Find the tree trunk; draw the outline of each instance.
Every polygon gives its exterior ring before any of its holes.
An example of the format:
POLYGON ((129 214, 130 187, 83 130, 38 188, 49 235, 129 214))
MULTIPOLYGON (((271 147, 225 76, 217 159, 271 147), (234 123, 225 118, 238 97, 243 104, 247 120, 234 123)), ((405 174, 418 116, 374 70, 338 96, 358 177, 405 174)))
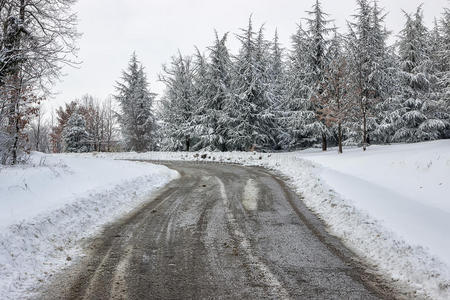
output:
POLYGON ((327 151, 327 138, 325 134, 322 134, 322 149, 323 151, 327 151))
MULTIPOLYGON (((18 153, 20 130, 20 114, 19 110, 20 100, 22 89, 22 83, 19 77, 20 70, 17 64, 12 72, 13 86, 14 92, 12 102, 14 103, 10 112, 12 119, 13 128, 14 132, 14 142, 11 150, 12 160, 12 164, 16 165, 18 161, 18 153)), ((25 0, 20 0, 19 16, 21 24, 24 24, 25 18, 25 0)), ((14 50, 20 49, 21 41, 21 33, 20 31, 16 37, 15 35, 14 44, 14 50)))
POLYGON ((338 153, 342 154, 343 153, 342 140, 342 127, 340 121, 338 124, 338 153))
POLYGON ((37 130, 36 144, 36 151, 40 151, 39 147, 40 141, 40 136, 41 132, 40 134, 41 120, 41 111, 39 111, 38 119, 37 130))
POLYGON ((191 137, 187 136, 185 141, 186 143, 186 151, 189 152, 190 150, 190 138, 191 137))
POLYGON ((365 110, 363 113, 363 139, 362 141, 363 151, 366 151, 367 143, 367 118, 365 110))
POLYGON ((16 107, 16 113, 14 123, 15 121, 14 128, 15 131, 14 136, 14 141, 12 149, 12 164, 15 165, 17 164, 18 153, 19 139, 20 130, 19 121, 18 109, 18 104, 14 107, 16 107))

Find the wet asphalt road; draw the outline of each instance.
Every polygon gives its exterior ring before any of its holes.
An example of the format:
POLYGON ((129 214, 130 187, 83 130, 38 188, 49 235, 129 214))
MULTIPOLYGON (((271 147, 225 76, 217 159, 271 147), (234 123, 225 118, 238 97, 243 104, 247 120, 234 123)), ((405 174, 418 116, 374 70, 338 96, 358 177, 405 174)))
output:
POLYGON ((44 299, 368 299, 389 298, 393 295, 380 281, 354 259, 353 255, 338 240, 327 234, 321 222, 305 208, 299 197, 290 190, 281 179, 260 168, 248 168, 234 165, 166 162, 167 166, 179 171, 182 176, 161 190, 145 205, 117 222, 106 227, 103 233, 86 244, 87 256, 55 279, 46 292, 40 296, 44 299))

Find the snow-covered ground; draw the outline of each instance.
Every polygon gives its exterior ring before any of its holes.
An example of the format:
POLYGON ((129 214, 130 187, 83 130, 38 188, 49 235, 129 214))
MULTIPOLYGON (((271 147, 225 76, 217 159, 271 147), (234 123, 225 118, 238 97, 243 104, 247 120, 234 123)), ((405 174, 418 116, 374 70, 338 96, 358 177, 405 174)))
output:
MULTIPOLYGON (((366 154, 359 149, 352 149, 341 155, 330 153, 302 153, 298 156, 313 162, 317 167, 314 173, 323 181, 322 185, 333 190, 338 198, 357 211, 363 221, 364 214, 368 216, 366 221, 370 226, 363 226, 361 232, 352 233, 353 230, 359 231, 359 221, 354 229, 341 221, 345 221, 345 216, 332 216, 332 212, 325 212, 324 216, 330 215, 332 230, 342 236, 346 242, 362 256, 378 266, 384 272, 435 299, 450 299, 450 140, 408 145, 372 146, 366 154)), ((315 208, 320 211, 320 207, 315 208)))
POLYGON ((335 155, 328 153, 303 154, 301 157, 312 161, 321 166, 317 173, 332 189, 347 199, 351 200, 354 205, 360 209, 370 213, 374 217, 382 221, 384 225, 400 235, 411 244, 423 245, 450 265, 450 141, 442 141, 423 144, 403 145, 396 145, 388 147, 373 146, 366 154, 356 148, 345 153, 337 159, 335 155))
POLYGON ((303 195, 306 205, 327 223, 331 233, 341 238, 345 244, 361 257, 371 264, 382 274, 395 281, 408 292, 414 291, 420 297, 429 297, 435 299, 450 299, 450 140, 424 143, 386 146, 372 146, 365 153, 360 149, 347 149, 343 155, 338 155, 334 149, 326 153, 314 150, 289 153, 270 154, 248 153, 139 153, 101 154, 102 157, 121 159, 125 158, 157 160, 191 160, 240 163, 246 165, 255 165, 262 166, 275 170, 288 177, 293 187, 303 195))
POLYGON ((48 280, 54 273, 75 260, 82 254, 79 247, 79 241, 99 231, 103 225, 129 212, 147 200, 150 193, 178 176, 178 173, 165 167, 147 163, 116 161, 105 159, 82 157, 75 155, 47 155, 35 153, 31 156, 30 164, 26 166, 8 167, 0 168, 0 299, 14 299, 23 298, 28 291, 39 284, 48 280))

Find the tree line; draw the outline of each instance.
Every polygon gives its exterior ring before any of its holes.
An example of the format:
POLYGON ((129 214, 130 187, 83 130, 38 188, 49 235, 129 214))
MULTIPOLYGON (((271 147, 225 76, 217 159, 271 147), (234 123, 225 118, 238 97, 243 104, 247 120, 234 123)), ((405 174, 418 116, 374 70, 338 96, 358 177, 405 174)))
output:
POLYGON ((346 34, 339 33, 317 0, 293 37, 290 51, 280 47, 277 34, 270 41, 265 38, 264 27, 254 28, 252 21, 236 35, 241 45, 238 54, 232 55, 226 46, 227 34, 221 37, 217 34, 213 44, 204 54, 199 50, 192 56, 176 55, 164 70, 161 79, 167 86, 158 110, 160 123, 160 147, 164 150, 201 150, 223 151, 256 149, 275 150, 289 150, 319 145, 326 151, 329 145, 338 145, 341 153, 343 144, 363 146, 364 151, 369 143, 417 142, 450 137, 450 11, 446 8, 441 19, 436 21, 431 31, 424 25, 422 5, 413 13, 404 13, 405 25, 393 45, 388 45, 389 32, 385 25, 385 13, 376 1, 356 0, 357 8, 346 34))
MULTIPOLYGON (((250 17, 248 25, 235 35, 241 45, 237 53, 231 53, 227 45, 230 34, 220 35, 216 32, 212 45, 203 51, 199 49, 192 55, 185 56, 179 53, 164 67, 158 79, 167 87, 157 103, 155 94, 151 92, 143 66, 134 53, 116 85, 114 98, 101 102, 87 95, 53 111, 50 118, 42 118, 42 111, 34 104, 40 101, 39 95, 26 97, 26 102, 2 101, 2 127, 0 139, 6 146, 0 146, 3 156, 11 160, 10 150, 17 132, 26 136, 22 149, 57 152, 118 151, 139 151, 159 150, 185 151, 208 150, 212 151, 289 150, 318 146, 325 150, 330 146, 337 146, 341 153, 344 145, 358 145, 365 150, 368 145, 398 142, 417 142, 450 137, 450 10, 446 9, 430 30, 424 25, 422 5, 411 13, 404 12, 404 27, 392 44, 388 44, 391 34, 386 28, 385 20, 386 14, 376 1, 357 0, 355 13, 343 34, 335 27, 318 0, 292 36, 290 49, 282 48, 276 31, 271 40, 266 38, 264 27, 255 27, 250 17), (9 103, 21 103, 15 111, 9 103), (15 112, 33 110, 24 115, 15 112), (19 129, 14 129, 16 123, 20 124, 19 129)), ((75 31, 69 31, 67 36, 75 38, 75 31)), ((49 73, 51 79, 59 73, 49 73)), ((22 94, 28 94, 28 90, 23 88, 22 94)), ((72 1, 60 0, 68 5, 72 1)), ((69 25, 73 20, 67 15, 69 25)))

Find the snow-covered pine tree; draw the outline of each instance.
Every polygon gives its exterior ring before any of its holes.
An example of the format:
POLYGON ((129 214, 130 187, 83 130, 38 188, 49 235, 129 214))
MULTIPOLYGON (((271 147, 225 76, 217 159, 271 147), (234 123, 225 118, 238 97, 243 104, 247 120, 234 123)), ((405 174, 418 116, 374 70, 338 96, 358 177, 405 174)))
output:
POLYGON ((377 0, 375 0, 372 8, 371 19, 371 30, 369 36, 369 46, 371 49, 371 72, 369 80, 370 83, 373 87, 374 97, 382 101, 392 92, 392 81, 389 72, 390 65, 389 52, 387 45, 387 41, 389 37, 390 33, 385 26, 385 22, 386 14, 384 13, 384 9, 379 7, 377 0))
POLYGON ((405 142, 416 142, 436 139, 440 137, 440 133, 445 127, 445 122, 436 117, 439 112, 439 103, 433 97, 433 93, 435 77, 433 73, 432 64, 430 57, 430 50, 428 46, 428 31, 423 22, 423 17, 422 6, 419 6, 413 15, 405 13, 406 21, 405 26, 400 35, 399 48, 400 61, 402 70, 401 74, 403 81, 402 93, 399 98, 399 108, 398 112, 399 118, 395 121, 396 131, 394 137, 394 141, 405 142))
POLYGON ((429 56, 432 70, 438 74, 445 69, 445 61, 442 57, 443 51, 443 35, 442 37, 441 32, 438 21, 435 17, 433 27, 429 32, 427 41, 429 50, 429 56))
POLYGON ((386 28, 385 23, 386 13, 384 13, 384 9, 379 7, 377 0, 374 0, 372 10, 371 29, 369 37, 371 52, 371 72, 369 78, 369 85, 372 90, 373 102, 374 102, 367 120, 367 132, 368 130, 367 142, 378 143, 383 143, 387 141, 391 135, 383 130, 386 123, 386 116, 391 110, 391 104, 399 90, 398 81, 398 67, 395 52, 395 46, 388 47, 387 43, 390 33, 386 28))
POLYGON ((72 114, 64 128, 63 132, 63 136, 64 148, 66 152, 72 152, 79 153, 86 152, 90 151, 89 142, 89 136, 86 130, 86 123, 83 116, 77 111, 72 113, 72 114))
POLYGON ((272 90, 273 96, 272 100, 276 106, 278 106, 285 102, 286 78, 284 61, 283 60, 283 54, 284 50, 281 46, 279 42, 278 30, 276 29, 272 44, 270 56, 269 71, 269 77, 272 83, 272 90))
POLYGON ((264 39, 262 26, 258 33, 254 33, 252 22, 250 17, 248 28, 242 30, 242 34, 237 37, 241 43, 241 48, 239 53, 236 57, 233 65, 232 88, 233 95, 227 109, 229 111, 230 127, 228 147, 234 150, 249 150, 255 147, 270 147, 274 142, 271 134, 274 118, 269 110, 270 104, 266 88, 267 69, 268 63, 267 43, 264 39))
POLYGON ((315 117, 314 112, 307 110, 311 93, 311 88, 308 83, 309 66, 307 54, 309 51, 309 39, 300 22, 295 34, 291 37, 292 41, 292 49, 290 52, 287 65, 287 77, 286 100, 282 108, 282 116, 280 120, 283 126, 286 130, 280 137, 283 149, 293 149, 308 146, 315 142, 315 138, 311 138, 306 129, 306 124, 315 117))
POLYGON ((207 60, 204 54, 196 47, 196 52, 193 58, 193 98, 197 99, 199 104, 194 108, 196 109, 193 113, 193 118, 191 126, 194 130, 191 135, 193 143, 190 148, 195 151, 200 149, 211 150, 208 144, 210 144, 208 131, 206 131, 204 126, 207 115, 204 109, 205 100, 210 98, 209 93, 208 66, 207 60))
MULTIPOLYGON (((434 107, 432 115, 427 116, 429 117, 443 121, 445 126, 440 131, 439 138, 443 138, 450 137, 450 74, 450 62, 447 61, 450 59, 450 54, 446 54, 446 44, 450 42, 450 40, 445 33, 445 21, 446 15, 445 13, 441 24, 444 26, 440 27, 438 22, 435 18, 434 27, 430 31, 427 38, 428 52, 430 61, 429 70, 432 75, 430 96, 429 100, 433 100, 432 104, 434 107)), ((450 23, 450 19, 447 15, 448 20, 450 23)))
MULTIPOLYGON (((277 91, 275 89, 277 85, 272 69, 273 65, 271 49, 272 49, 272 43, 264 38, 264 26, 261 26, 258 32, 257 38, 255 63, 258 68, 258 77, 257 84, 259 85, 257 89, 261 92, 261 97, 262 97, 259 108, 260 110, 259 116, 262 127, 262 130, 266 131, 267 141, 262 147, 268 149, 272 149, 277 148, 277 139, 279 135, 280 128, 279 130, 274 107, 279 100, 277 99, 280 95, 276 94, 277 91)), ((281 50, 278 48, 279 55, 281 55, 281 50)), ((279 48, 279 45, 275 46, 279 48)))
POLYGON ((387 41, 391 33, 386 29, 385 24, 386 13, 384 13, 384 9, 379 7, 378 2, 374 0, 372 9, 371 28, 369 35, 369 42, 371 51, 370 62, 371 60, 368 85, 371 91, 371 104, 368 111, 367 122, 367 143, 383 143, 390 142, 394 132, 392 121, 396 119, 396 115, 391 113, 395 110, 396 104, 396 96, 398 95, 400 87, 399 82, 398 56, 396 55, 395 46, 387 46, 387 41))
POLYGON ((439 49, 440 66, 441 66, 438 85, 440 90, 440 98, 439 98, 442 115, 440 116, 442 120, 445 120, 447 124, 447 127, 443 134, 443 138, 450 138, 450 70, 450 9, 445 9, 442 19, 440 23, 440 41, 441 41, 439 49))
POLYGON ((287 100, 287 79, 283 57, 283 50, 281 47, 279 42, 278 31, 275 31, 275 35, 272 44, 271 51, 269 57, 267 80, 268 80, 268 85, 267 96, 269 97, 270 105, 269 109, 274 118, 272 133, 271 134, 273 138, 275 149, 283 149, 283 136, 286 132, 286 128, 284 128, 283 119, 284 114, 283 107, 287 100))
POLYGON ((140 152, 152 149, 154 145, 153 132, 155 125, 155 120, 152 108, 153 102, 155 95, 149 91, 148 83, 144 69, 140 62, 139 62, 135 53, 133 53, 128 66, 128 70, 122 72, 122 81, 117 83, 115 99, 119 102, 121 109, 119 116, 119 121, 121 125, 122 133, 126 146, 127 150, 131 150, 140 152))
POLYGON ((209 52, 209 63, 206 63, 206 71, 201 74, 197 71, 196 78, 201 77, 195 81, 202 81, 201 86, 196 85, 197 90, 200 90, 201 97, 200 100, 200 112, 197 118, 199 121, 197 125, 199 135, 203 145, 211 150, 227 151, 228 131, 229 131, 228 118, 228 104, 231 96, 230 92, 231 80, 231 61, 226 44, 228 33, 220 39, 216 31, 214 45, 208 48, 209 52))
POLYGON ((192 57, 184 57, 180 54, 173 57, 170 67, 164 66, 163 71, 165 73, 160 75, 160 80, 167 86, 161 101, 160 116, 162 123, 163 136, 162 145, 162 150, 181 150, 190 151, 192 143, 195 142, 195 117, 198 110, 199 101, 196 97, 194 82, 194 72, 192 66, 192 57))
POLYGON ((355 21, 349 24, 348 42, 352 65, 353 80, 356 84, 356 91, 359 95, 356 99, 356 104, 359 108, 359 114, 358 121, 354 123, 354 128, 352 134, 347 141, 347 143, 357 143, 359 139, 364 151, 370 142, 370 133, 377 129, 377 121, 379 104, 383 102, 391 94, 395 72, 389 68, 390 59, 389 55, 390 53, 386 43, 389 33, 384 26, 384 22, 385 16, 382 9, 379 8, 376 1, 371 5, 368 0, 357 0, 358 9, 354 17, 355 21))
MULTIPOLYGON (((321 109, 320 101, 315 101, 322 97, 322 88, 324 80, 324 74, 328 64, 329 60, 326 54, 329 43, 329 35, 333 30, 333 28, 328 26, 331 21, 327 19, 328 15, 323 11, 320 0, 316 0, 316 2, 313 6, 311 11, 307 11, 310 17, 306 19, 308 26, 307 33, 309 41, 307 56, 309 67, 309 74, 308 83, 311 88, 310 100, 307 109, 312 111, 317 117, 317 111, 321 109)), ((311 134, 321 140, 323 152, 327 150, 327 137, 330 133, 325 123, 315 116, 309 123, 308 121, 306 128, 311 134)))
POLYGON ((346 143, 358 143, 357 140, 362 135, 361 143, 365 151, 367 144, 367 120, 370 114, 370 111, 374 104, 371 96, 372 90, 369 84, 369 80, 371 71, 371 54, 370 41, 371 19, 371 8, 368 0, 357 0, 357 13, 352 17, 356 18, 354 23, 349 23, 348 45, 349 53, 351 56, 350 62, 352 63, 351 67, 353 78, 356 88, 357 95, 355 105, 359 106, 359 114, 358 118, 354 124, 354 129, 346 143))
MULTIPOLYGON (((65 127, 72 113, 78 109, 78 104, 74 101, 69 103, 65 103, 64 108, 62 105, 54 111, 56 115, 54 119, 54 123, 52 122, 53 125, 51 129, 50 138, 51 148, 51 152, 56 153, 60 153, 64 150, 63 133, 65 127)), ((52 118, 53 120, 53 115, 52 118)))

